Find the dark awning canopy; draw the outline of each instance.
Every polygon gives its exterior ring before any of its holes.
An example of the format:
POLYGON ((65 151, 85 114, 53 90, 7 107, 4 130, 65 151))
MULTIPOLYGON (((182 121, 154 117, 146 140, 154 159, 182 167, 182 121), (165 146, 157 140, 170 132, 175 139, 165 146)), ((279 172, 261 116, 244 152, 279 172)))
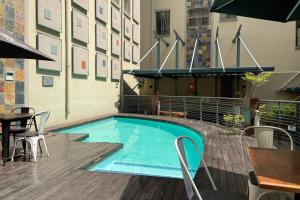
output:
POLYGON ((52 58, 41 52, 21 41, 16 39, 5 33, 1 31, 0 32, 0 58, 12 58, 29 59, 46 60, 50 61, 54 61, 52 58))
MULTIPOLYGON (((123 70, 123 74, 129 74, 133 75, 137 77, 144 78, 156 79, 164 77, 176 78, 181 77, 198 77, 219 76, 242 76, 247 72, 251 72, 255 74, 259 74, 262 72, 259 68, 255 67, 242 67, 238 68, 236 67, 232 68, 228 68, 226 67, 224 72, 222 68, 193 68, 191 73, 188 68, 170 69, 164 69, 159 73, 157 69, 151 69, 129 70, 123 70)), ((275 67, 263 67, 262 66, 263 72, 267 72, 274 71, 275 67)))
POLYGON ((228 14, 241 16, 260 19, 282 22, 284 22, 300 20, 300 0, 215 0, 211 8, 211 12, 215 12, 228 14))

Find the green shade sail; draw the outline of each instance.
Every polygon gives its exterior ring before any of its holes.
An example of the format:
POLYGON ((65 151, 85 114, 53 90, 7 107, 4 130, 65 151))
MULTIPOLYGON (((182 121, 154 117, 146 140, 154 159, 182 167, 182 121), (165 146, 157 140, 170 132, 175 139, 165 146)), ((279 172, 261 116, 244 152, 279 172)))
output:
POLYGON ((300 20, 300 0, 215 0, 212 6, 210 11, 213 12, 228 14, 247 17, 274 21, 283 22, 293 21, 300 20))

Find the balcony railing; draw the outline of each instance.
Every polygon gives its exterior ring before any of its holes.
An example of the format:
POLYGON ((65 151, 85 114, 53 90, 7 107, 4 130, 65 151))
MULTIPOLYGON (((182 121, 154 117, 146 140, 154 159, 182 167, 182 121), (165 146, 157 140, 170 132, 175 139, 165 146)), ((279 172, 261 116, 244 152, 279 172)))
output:
MULTIPOLYGON (((242 115, 246 115, 247 110, 245 102, 245 99, 239 98, 223 98, 209 97, 187 96, 151 96, 123 95, 123 101, 122 112, 127 113, 143 114, 158 115, 156 114, 187 118, 205 121, 223 125, 225 126, 224 115, 229 114, 234 116, 238 114, 242 115)), ((300 145, 300 101, 286 101, 262 100, 260 103, 260 107, 259 111, 260 121, 262 125, 271 125, 279 127, 289 131, 293 137, 296 144, 300 145)))

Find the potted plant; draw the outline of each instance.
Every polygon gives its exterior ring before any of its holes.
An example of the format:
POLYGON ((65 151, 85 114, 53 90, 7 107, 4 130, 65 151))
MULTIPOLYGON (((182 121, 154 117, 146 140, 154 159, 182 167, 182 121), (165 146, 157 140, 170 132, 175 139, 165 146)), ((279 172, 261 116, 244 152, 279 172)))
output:
POLYGON ((225 121, 225 126, 228 127, 233 134, 240 134, 240 130, 242 127, 245 121, 245 119, 243 115, 239 114, 225 114, 223 117, 224 123, 225 121))
POLYGON ((259 99, 260 98, 256 97, 256 92, 257 88, 266 83, 272 75, 272 73, 271 72, 262 74, 256 75, 250 72, 246 72, 242 78, 242 79, 248 83, 247 87, 246 102, 250 107, 249 112, 250 110, 248 118, 247 123, 252 125, 254 123, 254 119, 256 112, 257 109, 258 111, 259 103, 259 99))

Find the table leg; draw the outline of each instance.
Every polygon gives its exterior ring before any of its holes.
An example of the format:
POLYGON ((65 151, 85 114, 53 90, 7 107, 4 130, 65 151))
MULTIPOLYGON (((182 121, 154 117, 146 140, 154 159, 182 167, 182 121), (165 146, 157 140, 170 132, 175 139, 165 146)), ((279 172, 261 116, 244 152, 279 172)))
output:
POLYGON ((8 121, 3 121, 2 124, 2 151, 3 165, 7 164, 6 163, 6 159, 9 157, 9 139, 10 135, 9 134, 10 126, 10 122, 8 121))

